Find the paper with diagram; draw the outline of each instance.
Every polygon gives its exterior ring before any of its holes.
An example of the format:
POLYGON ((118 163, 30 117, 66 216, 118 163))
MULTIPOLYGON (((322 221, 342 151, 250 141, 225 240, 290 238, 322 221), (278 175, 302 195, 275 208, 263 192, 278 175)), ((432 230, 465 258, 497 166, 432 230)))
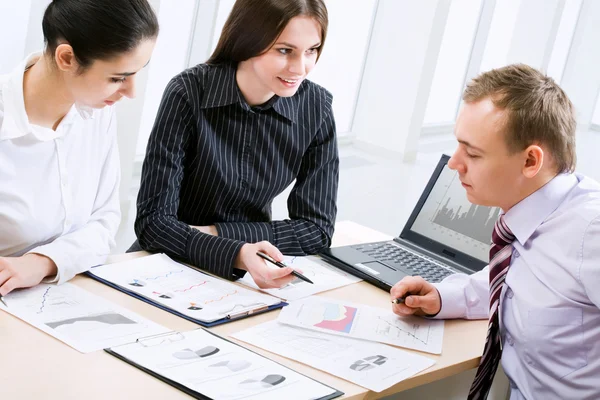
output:
MULTIPOLYGON (((327 264, 326 262, 315 256, 298 257, 292 256, 286 256, 282 262, 288 266, 302 270, 303 275, 315 283, 313 285, 297 278, 286 286, 280 289, 261 289, 262 291, 286 300, 294 300, 361 281, 362 280, 347 273, 327 264)), ((250 275, 246 274, 239 282, 247 286, 259 289, 250 275)))
POLYGON ((322 333, 305 329, 282 324, 276 321, 270 321, 234 334, 232 337, 279 355, 298 361, 342 378, 371 390, 378 392, 382 391, 411 376, 435 364, 431 359, 383 344, 322 333))
POLYGON ((399 317, 390 310, 331 299, 319 296, 298 300, 282 310, 278 319, 282 323, 288 324, 321 332, 390 344, 435 354, 441 354, 442 348, 444 325, 444 321, 438 320, 430 320, 417 317, 399 317))
POLYGON ((62 341, 82 353, 86 353, 102 349, 107 347, 131 342, 141 337, 166 332, 168 329, 119 306, 69 283, 59 285, 41 284, 32 288, 14 291, 5 296, 9 308, 0 303, 0 308, 62 341))
POLYGON ((193 391, 196 398, 205 398, 231 400, 238 399, 276 400, 283 399, 329 399, 343 395, 343 393, 305 376, 203 329, 188 332, 178 332, 140 340, 136 343, 110 348, 108 352, 136 366, 152 372, 159 378, 176 387, 193 391))
POLYGON ((119 263, 105 265, 93 268, 90 273, 127 291, 132 292, 141 297, 199 321, 210 322, 255 312, 276 305, 281 304, 281 300, 272 296, 247 289, 232 283, 209 275, 174 261, 164 254, 156 254, 146 257, 142 257, 119 263))

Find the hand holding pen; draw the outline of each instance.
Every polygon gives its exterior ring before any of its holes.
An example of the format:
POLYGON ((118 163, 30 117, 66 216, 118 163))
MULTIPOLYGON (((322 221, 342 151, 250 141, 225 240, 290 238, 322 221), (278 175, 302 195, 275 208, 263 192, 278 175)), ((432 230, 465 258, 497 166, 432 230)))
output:
MULTIPOLYGON (((281 262, 274 260, 273 258, 266 254, 261 252, 257 252, 257 255, 267 261, 281 268, 288 268, 288 266, 281 262)), ((309 279, 297 271, 293 270, 292 275, 293 275, 308 283, 313 284, 313 282, 309 279)))
POLYGON ((292 275, 293 269, 288 267, 284 268, 273 268, 267 265, 264 259, 257 255, 258 252, 268 255, 275 260, 280 260, 284 257, 277 248, 267 241, 255 243, 247 243, 242 246, 235 260, 234 267, 248 272, 252 277, 257 286, 262 289, 277 288, 281 288, 288 284, 296 278, 292 275))
POLYGON ((390 292, 392 300, 394 313, 401 316, 411 315, 428 316, 432 316, 438 314, 441 309, 441 298, 435 286, 420 277, 407 276, 393 286, 390 292))

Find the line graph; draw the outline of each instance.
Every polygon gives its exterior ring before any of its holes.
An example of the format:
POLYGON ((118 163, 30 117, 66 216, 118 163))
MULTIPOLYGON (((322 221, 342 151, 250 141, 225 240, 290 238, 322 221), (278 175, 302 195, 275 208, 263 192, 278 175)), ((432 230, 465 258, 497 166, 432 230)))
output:
POLYGON ((211 322, 224 318, 223 310, 230 309, 238 309, 240 304, 248 304, 257 303, 268 306, 281 303, 277 298, 245 289, 225 280, 213 277, 198 270, 181 264, 171 259, 166 254, 156 254, 140 260, 131 260, 121 263, 117 266, 109 265, 94 268, 93 273, 103 279, 113 282, 126 289, 151 301, 174 310, 203 322, 211 322))
POLYGON ((43 295, 42 300, 39 311, 37 312, 38 314, 42 313, 47 299, 48 293, 50 291, 51 287, 48 287, 43 295))
POLYGON ((205 301, 204 304, 209 304, 214 302, 218 302, 230 296, 237 294, 238 292, 239 291, 235 290, 232 292, 222 296, 219 298, 205 301))
POLYGON ((189 287, 184 289, 174 290, 174 292, 179 292, 183 293, 208 283, 208 281, 203 281, 203 282, 196 284, 193 285, 189 287))
POLYGON ((379 334, 392 337, 401 338, 404 334, 425 345, 429 344, 429 337, 431 326, 426 326, 426 332, 422 333, 420 325, 416 324, 412 324, 412 331, 407 330, 399 324, 408 325, 400 321, 396 321, 392 322, 379 316, 378 319, 381 323, 376 328, 376 332, 379 334))
POLYGON ((161 275, 153 277, 146 277, 146 280, 155 280, 163 278, 167 278, 172 275, 174 274, 181 273, 183 272, 183 268, 182 270, 174 271, 169 271, 168 273, 161 275))

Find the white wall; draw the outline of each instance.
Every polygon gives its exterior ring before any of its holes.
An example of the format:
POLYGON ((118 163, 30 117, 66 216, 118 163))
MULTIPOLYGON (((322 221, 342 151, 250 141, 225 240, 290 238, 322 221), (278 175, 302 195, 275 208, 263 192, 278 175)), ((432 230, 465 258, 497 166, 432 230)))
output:
POLYGON ((0 38, 2 38, 2 45, 0 49, 0 74, 5 74, 11 72, 16 65, 25 57, 25 46, 27 38, 27 31, 29 22, 31 7, 31 0, 22 0, 18 1, 8 0, 0 0, 0 38))

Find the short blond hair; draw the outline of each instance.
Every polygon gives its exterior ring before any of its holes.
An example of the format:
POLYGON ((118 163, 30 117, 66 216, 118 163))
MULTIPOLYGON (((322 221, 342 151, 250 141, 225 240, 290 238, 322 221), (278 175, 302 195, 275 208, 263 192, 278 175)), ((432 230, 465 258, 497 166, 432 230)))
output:
POLYGON ((483 73, 469 82, 463 94, 463 100, 469 104, 489 97, 495 106, 506 111, 505 129, 506 133, 505 138, 509 149, 512 153, 523 150, 533 144, 542 145, 548 149, 558 172, 571 172, 575 169, 576 161, 575 139, 576 129, 576 119, 574 107, 565 93, 555 81, 541 72, 525 64, 513 64, 483 73))

